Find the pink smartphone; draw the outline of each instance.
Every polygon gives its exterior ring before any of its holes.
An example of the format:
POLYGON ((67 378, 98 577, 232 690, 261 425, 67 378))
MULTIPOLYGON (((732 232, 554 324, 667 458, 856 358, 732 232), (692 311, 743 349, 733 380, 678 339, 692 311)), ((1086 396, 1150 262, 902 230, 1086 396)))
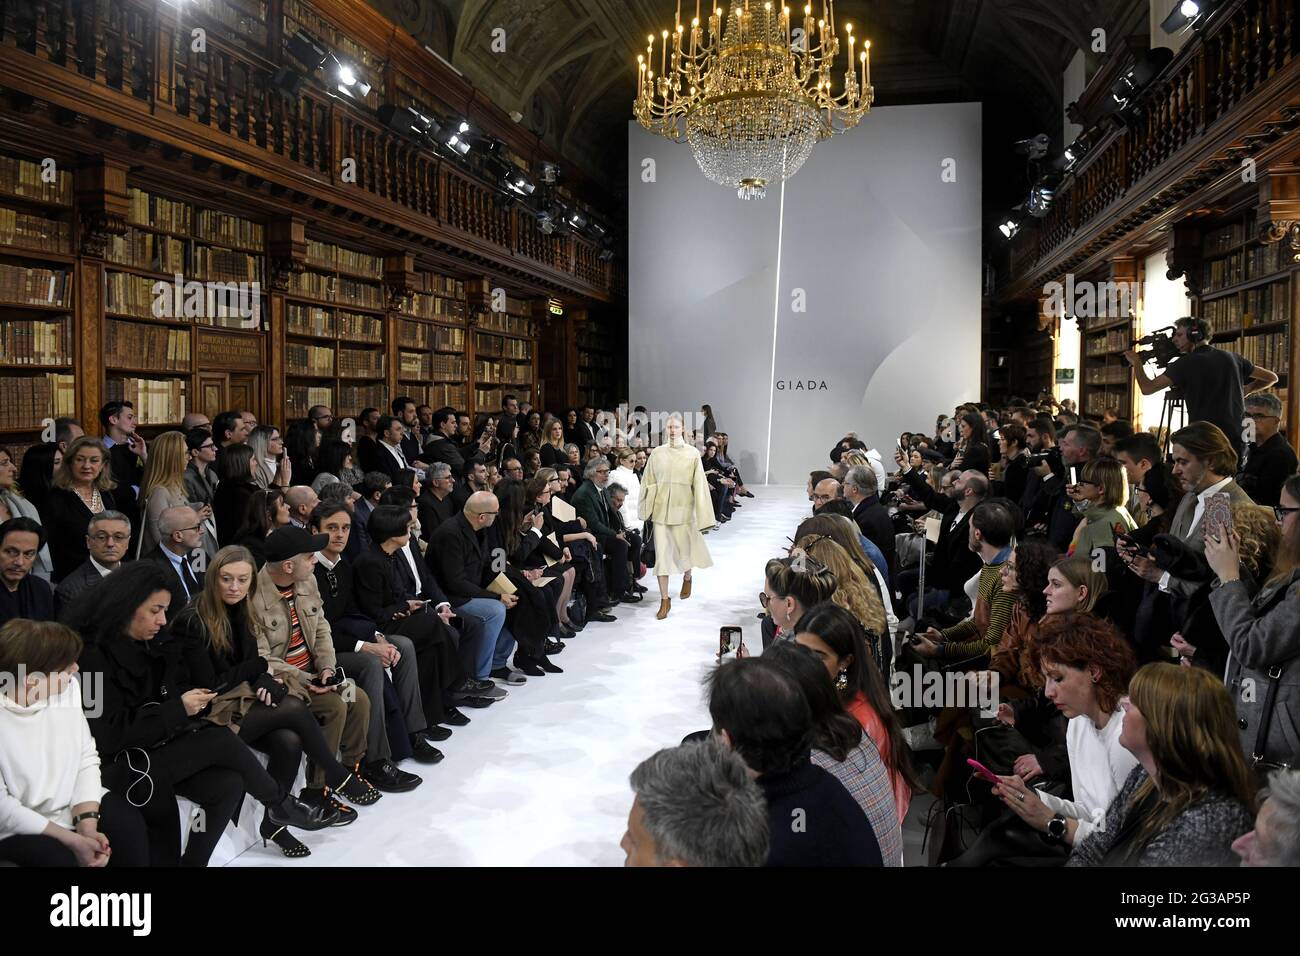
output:
POLYGON ((972 758, 967 758, 967 763, 974 771, 975 776, 994 784, 1000 783, 999 779, 986 767, 978 761, 972 758))
POLYGON ((1217 534, 1224 530, 1231 529, 1233 525, 1231 505, 1231 500, 1226 493, 1221 492, 1212 495, 1207 498, 1204 513, 1204 532, 1210 534, 1217 534))

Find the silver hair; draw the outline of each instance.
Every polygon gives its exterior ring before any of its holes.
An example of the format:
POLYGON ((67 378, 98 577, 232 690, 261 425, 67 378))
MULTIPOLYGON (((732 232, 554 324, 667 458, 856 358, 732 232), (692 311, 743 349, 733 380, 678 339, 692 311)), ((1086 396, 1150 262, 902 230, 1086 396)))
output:
POLYGON ((432 480, 440 480, 451 476, 451 466, 445 462, 436 462, 430 466, 429 477, 432 480))
POLYGON ((663 863, 678 861, 692 867, 759 867, 766 861, 769 849, 769 820, 764 796, 739 756, 711 739, 660 750, 637 766, 630 776, 630 785, 640 804, 645 828, 654 841, 657 860, 663 863))
POLYGON ((188 505, 165 508, 161 513, 158 520, 160 534, 164 539, 185 525, 182 523, 192 518, 181 519, 177 512, 188 511, 192 517, 195 510, 188 505))
POLYGON ((1244 400, 1244 406, 1249 407, 1256 407, 1266 409, 1271 416, 1281 417, 1283 406, 1278 396, 1270 392, 1261 390, 1248 394, 1244 400))
POLYGON ((844 483, 854 485, 867 497, 878 493, 878 482, 874 470, 869 467, 861 465, 857 465, 848 469, 844 479, 844 483))
POLYGON ((318 496, 322 504, 345 504, 353 490, 351 486, 344 482, 336 480, 336 481, 326 483, 318 489, 318 496))
POLYGON ((95 526, 100 523, 110 521, 119 521, 127 523, 129 528, 131 523, 127 515, 121 512, 113 510, 106 509, 93 515, 88 523, 87 530, 88 535, 92 533, 95 526))
POLYGON ((1300 866, 1300 770, 1277 770, 1268 777, 1269 786, 1261 796, 1270 799, 1274 806, 1271 830, 1277 835, 1277 858, 1271 861, 1274 865, 1290 867, 1300 866))
POLYGON ((605 489, 607 496, 611 497, 616 494, 621 493, 625 495, 627 494, 627 488, 616 482, 610 482, 605 489))
POLYGON ((593 479, 596 472, 602 464, 608 468, 608 461, 601 455, 588 460, 583 470, 583 478, 589 480, 593 479))
POLYGON ((573 451, 580 451, 577 445, 572 443, 565 444, 563 449, 566 455, 573 451))

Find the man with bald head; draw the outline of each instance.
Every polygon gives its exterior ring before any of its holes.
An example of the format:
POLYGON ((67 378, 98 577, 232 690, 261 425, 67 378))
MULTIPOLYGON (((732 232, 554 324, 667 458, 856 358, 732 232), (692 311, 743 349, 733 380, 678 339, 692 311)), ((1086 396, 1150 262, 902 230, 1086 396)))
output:
POLYGON ((202 544, 203 528, 199 513, 190 506, 166 508, 159 518, 160 543, 157 548, 143 556, 142 560, 153 561, 168 572, 168 586, 173 597, 167 616, 170 621, 202 590, 204 573, 202 544))
POLYGON ((303 485, 296 485, 289 488, 285 493, 285 501, 289 509, 290 523, 305 530, 310 529, 310 518, 313 511, 320 502, 318 495, 311 487, 303 485))
POLYGON ((821 480, 814 486, 812 498, 814 514, 818 512, 822 506, 831 500, 841 496, 841 483, 834 478, 826 478, 821 480))
POLYGON ((460 512, 451 516, 434 531, 425 556, 426 562, 458 615, 479 620, 484 635, 473 676, 481 682, 493 678, 506 683, 521 683, 523 679, 506 666, 515 641, 506 623, 507 612, 516 606, 519 598, 513 594, 498 595, 486 587, 497 575, 492 569, 492 555, 485 541, 487 531, 498 518, 499 504, 495 495, 486 491, 477 491, 470 495, 460 512))

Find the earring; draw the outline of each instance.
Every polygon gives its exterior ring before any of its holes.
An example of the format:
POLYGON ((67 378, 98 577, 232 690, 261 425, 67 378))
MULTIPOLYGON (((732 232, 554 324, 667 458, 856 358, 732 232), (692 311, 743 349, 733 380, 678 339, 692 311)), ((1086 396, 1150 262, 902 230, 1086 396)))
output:
POLYGON ((835 687, 837 691, 844 691, 848 685, 846 671, 842 670, 841 669, 835 682, 835 687))

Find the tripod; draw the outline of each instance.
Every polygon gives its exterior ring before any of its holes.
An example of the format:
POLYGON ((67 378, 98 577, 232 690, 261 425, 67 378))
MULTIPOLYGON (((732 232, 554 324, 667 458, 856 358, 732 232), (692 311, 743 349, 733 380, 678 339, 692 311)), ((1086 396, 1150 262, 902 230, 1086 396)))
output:
POLYGON ((1187 415, 1185 402, 1179 390, 1170 387, 1163 400, 1159 426, 1157 434, 1163 436, 1161 448, 1162 456, 1162 461, 1167 462, 1169 458, 1171 437, 1175 430, 1174 425, 1175 414, 1179 419, 1183 428, 1187 423, 1187 415))

